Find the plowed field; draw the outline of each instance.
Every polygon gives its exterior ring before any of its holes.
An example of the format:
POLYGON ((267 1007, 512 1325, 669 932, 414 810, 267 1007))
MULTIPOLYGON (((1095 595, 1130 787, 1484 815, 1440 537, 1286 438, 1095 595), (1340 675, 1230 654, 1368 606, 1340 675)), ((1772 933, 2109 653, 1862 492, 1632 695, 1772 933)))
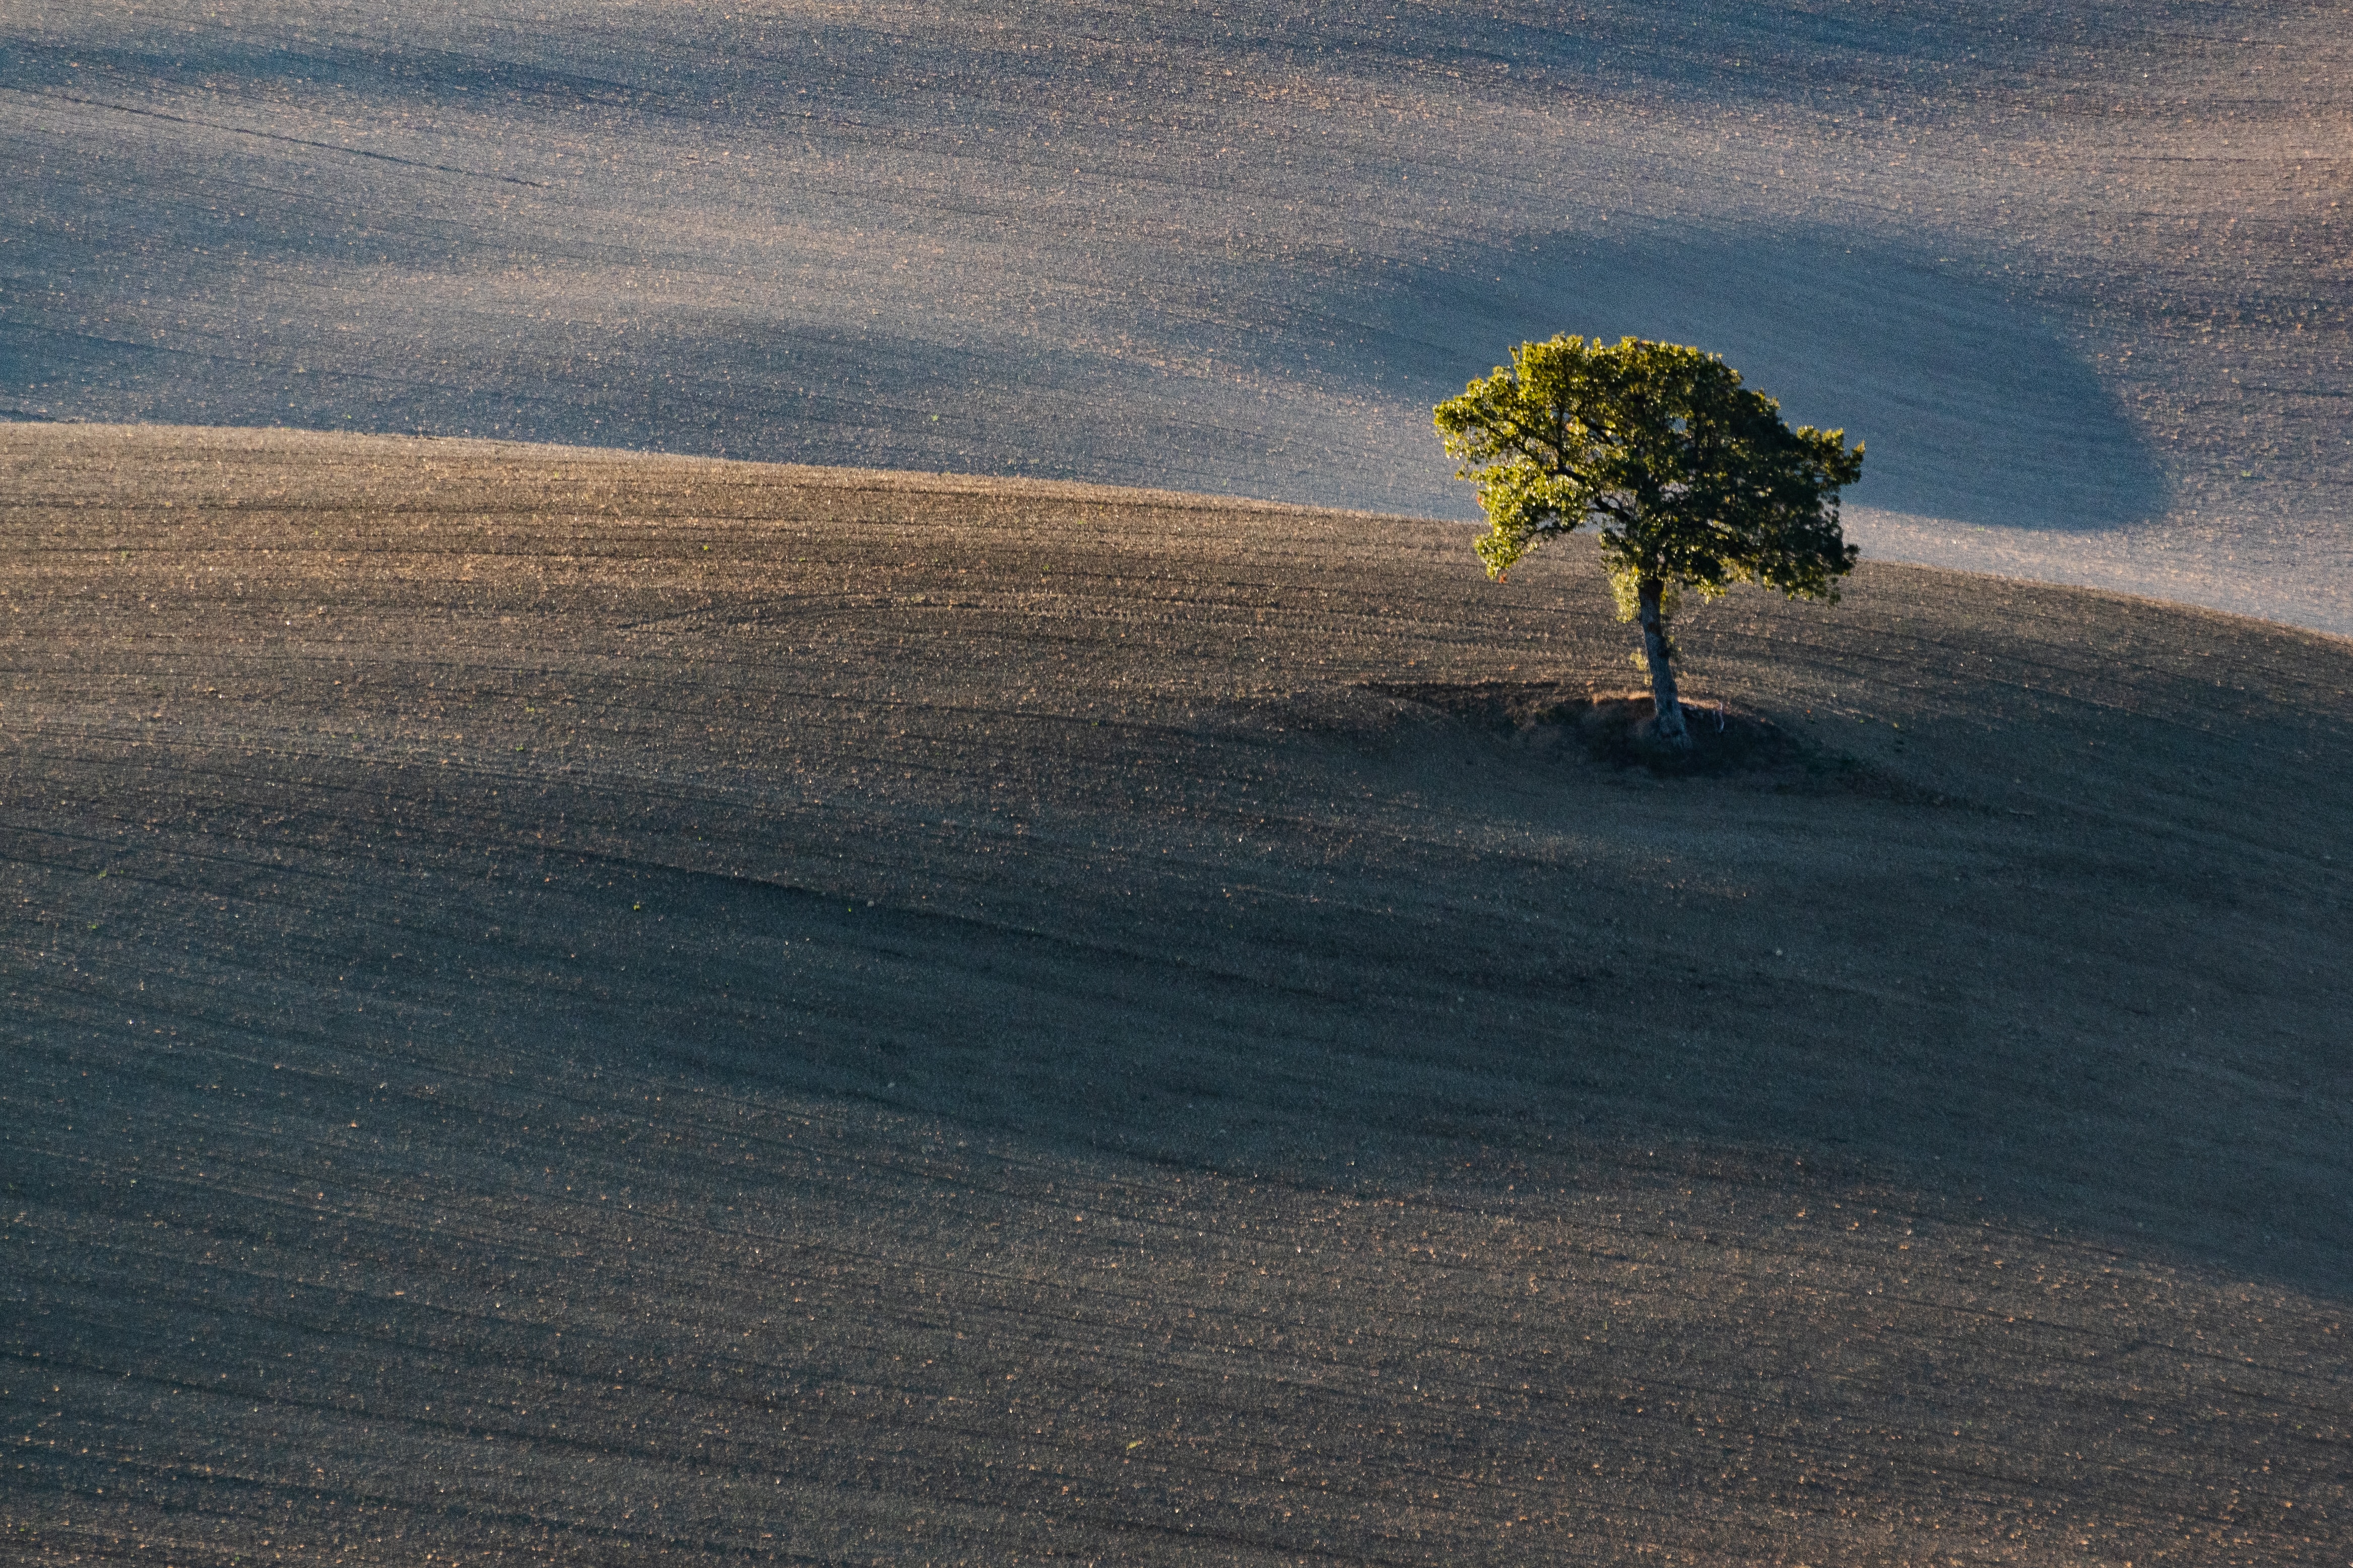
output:
POLYGON ((1687 616, 1690 697, 1785 737, 1769 768, 1669 779, 1588 754, 1570 717, 1634 676, 1591 558, 1574 547, 1490 584, 1459 526, 1147 492, 280 432, 0 427, 0 868, 8 903, 0 1244, 0 1556, 35 1563, 1926 1563, 2344 1564, 2353 1545, 2353 1248, 2345 973, 2353 942, 2353 644, 2261 623, 2090 592, 1867 563, 1835 608, 1738 596, 1687 616))

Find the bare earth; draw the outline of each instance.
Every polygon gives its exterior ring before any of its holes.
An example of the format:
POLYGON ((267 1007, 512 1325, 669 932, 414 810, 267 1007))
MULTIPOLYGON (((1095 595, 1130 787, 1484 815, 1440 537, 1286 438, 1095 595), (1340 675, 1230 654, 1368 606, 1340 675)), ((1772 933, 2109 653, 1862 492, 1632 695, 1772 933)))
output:
POLYGON ((2343 983, 2353 936, 2353 643, 2147 600, 1870 563, 1836 609, 1739 596, 1689 617, 1693 694, 1795 737, 1768 770, 1669 781, 1593 759, 1545 709, 1629 685, 1628 638, 1579 549, 1489 584, 1456 526, 1150 492, 292 433, 18 426, 0 430, 0 841, 9 900, 0 1139, 0 1556, 22 1563, 2343 1563, 2353 1560, 2353 1121, 2343 983))

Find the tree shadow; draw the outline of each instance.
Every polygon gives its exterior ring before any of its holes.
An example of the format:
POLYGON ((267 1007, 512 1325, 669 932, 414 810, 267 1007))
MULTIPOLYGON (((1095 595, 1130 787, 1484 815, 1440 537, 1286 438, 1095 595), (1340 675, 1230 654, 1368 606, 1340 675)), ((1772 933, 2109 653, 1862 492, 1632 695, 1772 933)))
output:
POLYGON ((1754 387, 1779 399, 1790 422, 1843 428, 1870 449, 1864 479, 1847 494, 1852 504, 1978 523, 2058 530, 2109 529, 2145 521, 2166 510, 2167 482, 2147 443, 2059 322, 1973 257, 1908 250, 1848 233, 1800 227, 1720 231, 1613 220, 1602 231, 1535 234, 1506 246, 1435 248, 1415 261, 1359 270, 1338 280, 1326 300, 1335 325, 1353 333, 1359 377, 1440 400, 1504 356, 1512 344, 1564 331, 1610 339, 1631 335, 1694 344, 1725 356, 1754 387))

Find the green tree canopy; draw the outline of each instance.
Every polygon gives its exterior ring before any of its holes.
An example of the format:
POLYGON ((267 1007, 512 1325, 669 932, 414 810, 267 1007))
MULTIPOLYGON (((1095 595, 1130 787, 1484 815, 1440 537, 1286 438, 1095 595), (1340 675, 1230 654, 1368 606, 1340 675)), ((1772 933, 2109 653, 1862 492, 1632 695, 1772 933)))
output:
POLYGON ((1661 739, 1688 744, 1669 660, 1673 647, 1665 625, 1679 588, 1717 597, 1733 583, 1753 582, 1791 595, 1831 599, 1860 552, 1842 540, 1837 491, 1860 479, 1863 447, 1844 445, 1843 431, 1787 426, 1775 401, 1747 388, 1723 359, 1694 348, 1628 338, 1614 345, 1566 334, 1521 344, 1506 365, 1436 407, 1434 419, 1461 478, 1472 480, 1492 528, 1475 544, 1492 576, 1499 577, 1545 539, 1594 522, 1622 616, 1641 622, 1661 739))

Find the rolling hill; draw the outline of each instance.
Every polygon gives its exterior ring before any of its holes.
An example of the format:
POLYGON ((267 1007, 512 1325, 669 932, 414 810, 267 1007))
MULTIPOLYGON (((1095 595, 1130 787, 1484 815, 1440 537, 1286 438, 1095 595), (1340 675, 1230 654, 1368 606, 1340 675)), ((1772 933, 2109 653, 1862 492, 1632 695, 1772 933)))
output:
POLYGON ((2353 1139, 2343 1016, 2353 650, 2342 638, 2144 599, 1871 561, 1835 608, 1738 595, 1688 618, 1692 700, 1774 739, 1745 770, 1664 778, 1593 750, 1583 716, 1633 676, 1593 563, 1572 547, 1490 584, 1458 525, 1168 492, 413 438, 30 423, 0 427, 6 1026, 1 1512, 17 1561, 1504 1563, 2343 1563, 2353 1536, 2353 1384, 2345 1346, 2353 1139))

